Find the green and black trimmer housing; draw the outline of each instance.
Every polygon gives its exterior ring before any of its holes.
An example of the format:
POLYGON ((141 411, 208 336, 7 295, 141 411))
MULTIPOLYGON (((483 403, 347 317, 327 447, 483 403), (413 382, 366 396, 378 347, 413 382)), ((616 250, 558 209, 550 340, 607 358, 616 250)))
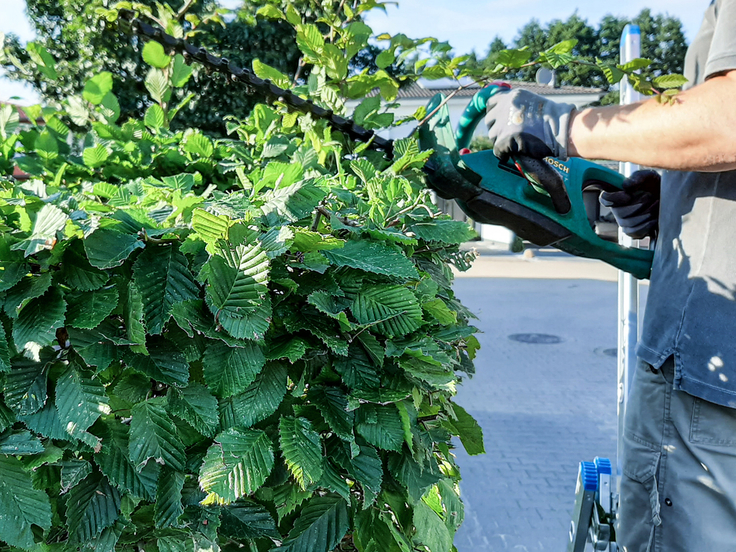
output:
POLYGON ((477 93, 461 118, 456 134, 452 129, 449 113, 442 94, 437 94, 427 107, 428 113, 436 112, 419 130, 420 146, 434 151, 426 167, 429 182, 439 195, 448 199, 455 199, 462 209, 476 222, 501 225, 511 230, 523 239, 540 246, 552 246, 577 256, 599 259, 641 279, 650 277, 653 251, 627 247, 605 240, 596 234, 590 223, 583 198, 583 192, 591 189, 607 191, 620 190, 624 179, 621 174, 591 162, 576 158, 565 161, 549 158, 543 161, 527 158, 515 158, 513 163, 502 163, 490 150, 461 155, 460 150, 468 147, 478 123, 484 119, 487 100, 503 87, 492 85, 477 93))

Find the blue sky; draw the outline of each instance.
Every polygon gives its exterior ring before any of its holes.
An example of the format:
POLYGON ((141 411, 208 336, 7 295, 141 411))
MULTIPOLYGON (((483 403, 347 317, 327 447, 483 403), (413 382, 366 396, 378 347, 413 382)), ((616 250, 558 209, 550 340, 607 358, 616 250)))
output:
MULTIPOLYGON (((482 54, 496 35, 500 36, 508 43, 514 38, 518 30, 534 16, 543 23, 554 19, 565 19, 576 11, 591 24, 596 24, 606 14, 632 17, 648 6, 654 13, 666 13, 681 18, 687 38, 690 42, 697 32, 705 9, 711 0, 617 0, 614 10, 611 2, 567 0, 399 0, 399 6, 388 6, 387 14, 376 13, 368 17, 368 22, 376 32, 402 33, 415 38, 430 36, 449 41, 458 53, 466 53, 472 50, 482 54)), ((33 33, 24 12, 26 0, 0 0, 0 32, 17 34, 24 41, 33 39, 33 33)), ((35 93, 29 88, 0 79, 0 100, 5 100, 15 95, 23 97, 22 103, 32 103, 37 100, 35 93)), ((239 0, 222 0, 229 8, 237 5, 239 0)))

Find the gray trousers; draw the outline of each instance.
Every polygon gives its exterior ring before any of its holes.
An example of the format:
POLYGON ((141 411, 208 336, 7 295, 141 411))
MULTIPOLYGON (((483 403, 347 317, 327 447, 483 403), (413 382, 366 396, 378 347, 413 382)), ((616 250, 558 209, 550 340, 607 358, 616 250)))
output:
POLYGON ((659 370, 640 362, 634 377, 625 420, 624 444, 620 510, 617 540, 625 552, 736 552, 736 410, 707 402, 683 392, 673 390, 674 360, 670 357, 659 370))

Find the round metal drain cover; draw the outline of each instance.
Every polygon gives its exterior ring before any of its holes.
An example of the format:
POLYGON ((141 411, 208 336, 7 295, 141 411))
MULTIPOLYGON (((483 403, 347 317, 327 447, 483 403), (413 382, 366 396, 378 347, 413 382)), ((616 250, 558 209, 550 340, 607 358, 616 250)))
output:
POLYGON ((560 343, 564 340, 558 336, 546 334, 530 333, 526 333, 522 334, 514 334, 509 336, 509 339, 522 343, 535 344, 555 344, 560 343))

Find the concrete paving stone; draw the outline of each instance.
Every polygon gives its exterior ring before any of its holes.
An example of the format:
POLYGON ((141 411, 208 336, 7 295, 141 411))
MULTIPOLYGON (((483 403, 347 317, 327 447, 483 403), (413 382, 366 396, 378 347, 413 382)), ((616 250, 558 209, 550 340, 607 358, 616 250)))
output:
POLYGON ((487 454, 470 458, 460 446, 456 452, 463 478, 461 489, 466 506, 466 521, 457 534, 455 543, 459 552, 493 552, 511 550, 557 552, 565 549, 579 461, 607 455, 615 461, 616 443, 616 359, 599 352, 616 346, 616 284, 608 281, 484 278, 463 278, 456 281, 455 290, 459 298, 480 317, 474 324, 483 332, 478 336, 482 346, 475 361, 477 372, 471 384, 459 387, 457 399, 478 421, 484 431, 487 454), (562 343, 551 345, 526 344, 510 340, 509 336, 517 333, 542 333, 560 336, 562 343))

